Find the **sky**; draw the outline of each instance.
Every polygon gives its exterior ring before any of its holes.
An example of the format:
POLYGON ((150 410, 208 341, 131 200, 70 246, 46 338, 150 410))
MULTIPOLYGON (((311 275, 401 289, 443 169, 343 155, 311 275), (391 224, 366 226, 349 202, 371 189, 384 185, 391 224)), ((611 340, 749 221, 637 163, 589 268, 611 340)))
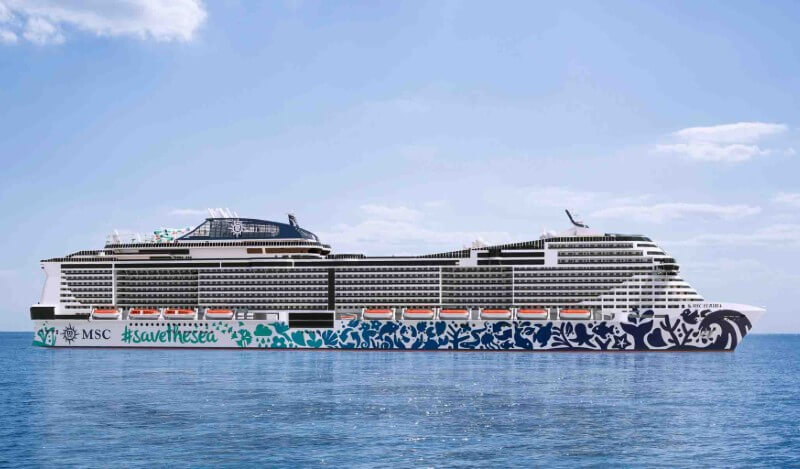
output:
POLYGON ((769 310, 754 332, 800 332, 800 306, 793 301, 800 288, 800 39, 798 2, 610 2, 304 1, 269 2, 178 0, 0 0, 0 330, 31 330, 28 307, 38 301, 44 279, 38 260, 79 250, 101 248, 112 229, 145 233, 160 227, 194 226, 204 219, 206 207, 227 207, 245 217, 285 221, 288 211, 336 251, 375 254, 420 254, 458 249, 477 239, 492 243, 537 239, 544 230, 563 230, 569 225, 563 209, 572 209, 597 231, 648 235, 679 260, 682 276, 708 300, 752 304, 769 310))

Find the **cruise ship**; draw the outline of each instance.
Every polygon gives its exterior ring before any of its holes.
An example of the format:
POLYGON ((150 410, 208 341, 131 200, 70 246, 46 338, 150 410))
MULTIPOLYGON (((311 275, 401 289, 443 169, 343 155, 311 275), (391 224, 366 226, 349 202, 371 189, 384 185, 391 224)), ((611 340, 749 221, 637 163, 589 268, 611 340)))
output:
POLYGON ((754 306, 707 301, 682 278, 678 263, 647 236, 596 232, 568 212, 569 228, 561 233, 546 233, 531 241, 494 245, 479 243, 453 251, 414 256, 371 256, 335 252, 289 214, 288 223, 241 217, 227 209, 209 209, 209 216, 196 228, 160 229, 145 239, 111 235, 103 249, 82 251, 42 261, 45 281, 40 301, 29 309, 34 326, 34 346, 51 347, 225 348, 246 349, 581 351, 733 351, 765 310, 754 306))

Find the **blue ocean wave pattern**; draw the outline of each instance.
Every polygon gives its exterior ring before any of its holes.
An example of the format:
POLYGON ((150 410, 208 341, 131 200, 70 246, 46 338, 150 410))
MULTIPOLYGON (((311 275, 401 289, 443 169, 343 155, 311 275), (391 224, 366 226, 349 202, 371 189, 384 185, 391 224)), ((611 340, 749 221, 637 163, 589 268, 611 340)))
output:
POLYGON ((534 466, 565 467, 614 464, 624 466, 800 466, 800 336, 749 335, 733 353, 662 352, 656 353, 559 353, 312 351, 285 350, 261 351, 51 349, 31 347, 32 334, 2 333, 0 343, 0 465, 27 466, 63 465, 74 466, 280 467, 295 466, 362 467, 430 466, 437 467, 534 466))

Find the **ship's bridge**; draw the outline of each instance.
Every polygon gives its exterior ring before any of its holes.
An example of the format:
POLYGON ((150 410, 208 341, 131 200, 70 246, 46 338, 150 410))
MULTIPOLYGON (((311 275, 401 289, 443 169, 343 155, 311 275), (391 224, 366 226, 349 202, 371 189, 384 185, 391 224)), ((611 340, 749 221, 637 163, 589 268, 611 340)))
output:
POLYGON ((298 226, 294 217, 290 217, 290 224, 256 219, 227 217, 225 218, 208 218, 196 228, 176 240, 179 243, 185 242, 239 240, 290 239, 300 239, 319 242, 318 236, 298 226))

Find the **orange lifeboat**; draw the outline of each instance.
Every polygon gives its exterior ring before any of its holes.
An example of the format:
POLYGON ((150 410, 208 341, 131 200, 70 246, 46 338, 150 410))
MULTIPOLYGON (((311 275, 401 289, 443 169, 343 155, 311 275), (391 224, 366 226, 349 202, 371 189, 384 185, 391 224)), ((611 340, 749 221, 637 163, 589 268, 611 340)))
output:
POLYGON ((469 320, 470 316, 469 310, 465 309, 441 309, 438 317, 442 320, 469 320))
POLYGON ((408 308, 403 311, 403 318, 409 320, 432 320, 434 317, 434 310, 425 308, 408 308))
POLYGON ((115 308, 95 308, 92 312, 92 319, 119 319, 120 315, 120 311, 115 308))
POLYGON ((194 319, 196 315, 196 311, 194 309, 176 308, 168 308, 164 310, 164 317, 167 319, 184 319, 182 320, 190 319, 194 319))
POLYGON ((394 319, 394 310, 386 308, 387 309, 364 309, 363 314, 363 318, 369 320, 390 320, 394 319))
POLYGON ((545 309, 538 309, 522 308, 517 311, 517 318, 521 320, 543 320, 548 318, 548 311, 545 309))
POLYGON ((352 320, 357 319, 357 316, 354 314, 340 314, 339 317, 340 320, 352 320))
POLYGON ((559 312, 561 319, 591 319, 591 314, 590 310, 582 309, 563 309, 559 312))
POLYGON ((205 318, 213 320, 227 320, 232 319, 234 314, 233 310, 229 309, 214 309, 208 308, 210 309, 206 309, 205 318))
POLYGON ((158 309, 148 308, 132 308, 129 312, 129 319, 160 319, 160 313, 158 309))
POLYGON ((507 320, 511 319, 512 315, 511 311, 508 309, 482 309, 480 312, 480 318, 484 320, 507 320))

